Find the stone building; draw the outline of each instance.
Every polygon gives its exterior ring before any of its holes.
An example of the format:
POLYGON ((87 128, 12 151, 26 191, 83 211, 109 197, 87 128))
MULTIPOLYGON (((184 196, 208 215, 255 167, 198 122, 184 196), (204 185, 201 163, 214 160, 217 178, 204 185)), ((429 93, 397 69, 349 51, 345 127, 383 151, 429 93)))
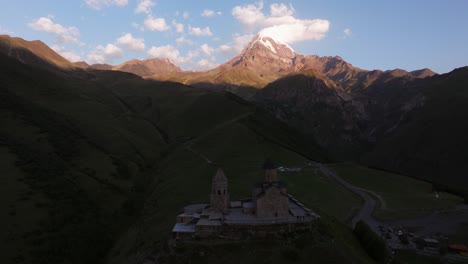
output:
POLYGON ((219 168, 213 178, 212 183, 212 189, 210 199, 210 205, 211 209, 217 212, 222 213, 227 213, 229 209, 229 202, 228 185, 228 181, 223 171, 219 168))
POLYGON ((263 165, 264 175, 264 180, 255 184, 250 198, 234 201, 229 201, 228 182, 227 178, 222 170, 218 169, 212 180, 210 196, 210 204, 198 204, 186 206, 183 213, 177 216, 173 232, 176 237, 195 237, 226 236, 235 237, 242 234, 257 235, 275 234, 310 227, 309 223, 320 217, 288 193, 286 183, 277 179, 277 166, 268 159, 263 165))
POLYGON ((256 213, 258 218, 287 217, 289 213, 289 199, 287 191, 287 184, 281 181, 278 181, 277 172, 277 168, 269 159, 264 163, 263 167, 265 174, 265 180, 254 185, 252 200, 255 201, 256 213))

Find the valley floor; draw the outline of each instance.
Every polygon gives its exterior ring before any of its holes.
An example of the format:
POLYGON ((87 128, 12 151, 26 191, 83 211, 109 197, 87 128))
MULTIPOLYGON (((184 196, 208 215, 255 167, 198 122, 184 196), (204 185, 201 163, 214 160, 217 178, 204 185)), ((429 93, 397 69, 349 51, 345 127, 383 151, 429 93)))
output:
MULTIPOLYGON (((438 250, 418 249, 416 243, 402 244, 398 234, 401 231, 408 233, 414 238, 409 241, 414 241, 418 238, 448 238, 446 244, 459 244, 468 243, 467 235, 468 217, 468 205, 462 204, 462 199, 447 193, 432 193, 427 184, 407 177, 404 182, 395 180, 401 176, 348 164, 340 164, 326 165, 314 163, 325 175, 331 177, 351 191, 361 196, 364 202, 359 212, 355 214, 350 224, 352 228, 360 220, 367 223, 377 234, 381 234, 386 241, 388 247, 395 250, 412 251, 419 255, 433 257, 449 263, 464 263, 468 258, 455 254, 448 254, 441 257, 438 250), (402 196, 408 198, 402 203, 396 203, 390 199, 396 196, 402 196), (387 184, 379 185, 386 180, 393 181, 395 186, 387 184), (404 185, 410 186, 407 193, 404 189, 404 185), (391 214, 385 214, 387 210, 391 214), (359 172, 358 176, 355 171, 359 172)), ((409 253, 400 253, 405 258, 415 258, 409 253)), ((447 245, 440 245, 441 249, 447 245)))

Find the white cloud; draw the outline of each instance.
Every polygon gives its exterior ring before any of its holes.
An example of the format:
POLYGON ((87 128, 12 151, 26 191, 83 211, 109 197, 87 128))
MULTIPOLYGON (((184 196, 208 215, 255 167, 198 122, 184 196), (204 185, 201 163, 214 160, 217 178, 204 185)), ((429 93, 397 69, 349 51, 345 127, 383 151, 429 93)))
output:
POLYGON ((215 15, 222 15, 222 12, 221 11, 217 11, 215 12, 214 10, 206 9, 201 13, 202 18, 203 17, 213 17, 215 15))
POLYGON ((274 4, 270 5, 270 12, 271 16, 278 17, 287 16, 291 16, 293 15, 295 11, 293 7, 290 4, 289 7, 284 4, 280 3, 282 4, 274 4))
POLYGON ((151 8, 156 5, 155 4, 153 1, 149 0, 140 0, 140 1, 136 8, 134 12, 138 14, 139 13, 144 13, 149 15, 151 12, 151 8))
POLYGON ((248 31, 252 31, 257 27, 264 23, 265 17, 262 11, 263 7, 263 2, 259 2, 258 5, 252 4, 241 6, 235 6, 232 10, 232 14, 248 31))
POLYGON ((0 27, 0 32, 1 34, 5 34, 12 35, 13 33, 13 32, 1 26, 0 27))
POLYGON ((64 52, 60 52, 61 57, 62 56, 71 62, 75 62, 82 61, 81 57, 78 55, 72 52, 68 51, 62 51, 64 52))
POLYGON ((215 11, 209 9, 205 9, 201 14, 202 17, 211 17, 215 15, 215 11))
POLYGON ((169 59, 174 62, 176 62, 181 58, 180 53, 177 48, 174 47, 170 45, 165 45, 167 46, 161 46, 159 47, 153 46, 149 49, 148 54, 152 57, 161 58, 165 58, 169 59))
POLYGON ((244 48, 252 39, 255 36, 252 34, 246 34, 244 35, 234 34, 230 43, 224 44, 219 46, 216 50, 220 52, 226 56, 233 56, 239 54, 244 48))
POLYGON ((184 11, 182 16, 185 20, 186 19, 189 17, 189 12, 185 11, 184 11))
POLYGON ((117 59, 123 57, 123 53, 121 49, 118 47, 112 44, 108 44, 105 46, 99 45, 93 50, 88 54, 87 58, 89 63, 93 64, 94 63, 107 63, 111 64, 114 59, 117 59))
POLYGON ((232 9, 232 14, 243 26, 247 32, 253 32, 259 29, 261 34, 267 35, 277 40, 287 43, 291 43, 308 40, 319 40, 323 38, 328 31, 330 23, 328 20, 316 19, 299 19, 294 17, 295 9, 290 5, 288 6, 284 4, 270 4, 270 13, 266 15, 263 11, 263 2, 259 2, 258 4, 252 4, 241 6, 237 6, 232 9))
POLYGON ((172 24, 174 27, 177 33, 183 33, 184 29, 184 25, 182 23, 178 23, 178 22, 174 20, 173 19, 172 24))
POLYGON ((198 70, 204 70, 211 69, 219 65, 219 64, 213 61, 211 61, 206 59, 202 59, 198 61, 196 65, 198 70))
POLYGON ((213 34, 208 26, 204 28, 196 27, 191 27, 189 24, 189 33, 190 35, 201 36, 212 36, 213 34))
POLYGON ((55 23, 49 18, 45 17, 42 17, 28 24, 32 29, 45 32, 55 36, 57 43, 77 43, 79 42, 77 38, 80 34, 78 29, 75 27, 63 27, 62 25, 55 23))
POLYGON ((209 45, 205 43, 206 44, 201 45, 200 48, 202 51, 203 52, 207 55, 209 56, 214 52, 214 48, 210 47, 209 45))
POLYGON ((179 44, 183 44, 192 45, 193 43, 193 41, 184 37, 185 36, 182 36, 178 38, 177 37, 176 42, 179 44))
POLYGON ((145 48, 144 39, 142 38, 134 38, 131 33, 126 33, 128 34, 125 34, 119 38, 118 38, 116 43, 124 46, 128 49, 135 51, 143 51, 145 48))
POLYGON ((128 0, 85 0, 85 4, 89 7, 93 9, 98 10, 102 8, 102 7, 111 6, 125 6, 128 4, 128 0))
POLYGON ((193 58, 197 57, 200 53, 196 51, 190 51, 184 56, 182 56, 177 48, 173 46, 169 45, 164 45, 166 46, 161 46, 159 47, 153 46, 149 49, 148 54, 150 57, 161 58, 165 58, 171 60, 171 61, 179 66, 181 66, 189 64, 193 58))
POLYGON ((80 56, 70 51, 66 51, 64 48, 64 47, 58 45, 55 45, 51 46, 51 48, 58 53, 63 57, 68 60, 72 62, 82 61, 80 60, 82 60, 80 56))
POLYGON ((343 31, 346 37, 347 35, 347 37, 350 36, 351 36, 352 32, 349 28, 345 28, 343 31))
POLYGON ((146 20, 144 22, 145 27, 150 30, 153 31, 166 31, 170 28, 169 27, 166 23, 165 19, 163 18, 153 18, 152 16, 148 16, 146 20))

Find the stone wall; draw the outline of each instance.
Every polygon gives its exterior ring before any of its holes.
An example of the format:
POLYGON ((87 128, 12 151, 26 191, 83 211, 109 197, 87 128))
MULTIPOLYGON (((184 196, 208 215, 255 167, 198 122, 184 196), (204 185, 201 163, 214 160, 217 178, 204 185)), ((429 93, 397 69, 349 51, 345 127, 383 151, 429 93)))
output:
POLYGON ((263 195, 257 198, 256 203, 256 209, 257 217, 260 218, 286 217, 289 216, 289 199, 287 195, 282 194, 280 189, 274 187, 267 189, 263 195))
POLYGON ((255 237, 253 238, 275 237, 294 232, 309 230, 316 226, 316 221, 311 221, 309 222, 286 223, 280 224, 254 225, 224 225, 222 230, 221 235, 227 238, 235 239, 250 238, 255 237))
POLYGON ((265 170, 265 181, 268 182, 274 182, 278 181, 277 172, 277 170, 275 169, 271 169, 269 170, 265 170))
POLYGON ((229 209, 229 202, 230 204, 229 198, 229 194, 220 192, 221 193, 216 193, 213 194, 212 192, 210 199, 210 205, 213 210, 226 213, 229 209))

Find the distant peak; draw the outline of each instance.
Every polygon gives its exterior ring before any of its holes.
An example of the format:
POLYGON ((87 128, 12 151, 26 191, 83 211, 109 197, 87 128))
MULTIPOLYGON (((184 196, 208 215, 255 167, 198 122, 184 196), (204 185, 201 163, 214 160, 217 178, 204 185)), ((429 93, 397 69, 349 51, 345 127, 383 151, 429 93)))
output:
POLYGON ((247 46, 245 50, 250 50, 255 49, 256 45, 260 45, 267 48, 272 53, 277 55, 281 57, 291 58, 295 56, 295 52, 288 44, 278 40, 271 36, 267 34, 263 34, 262 32, 258 34, 257 34, 247 46))
POLYGON ((283 46, 290 50, 291 52, 295 52, 294 51, 287 43, 280 40, 276 38, 267 32, 261 31, 257 36, 258 41, 260 41, 265 45, 272 45, 272 42, 277 45, 283 46))

